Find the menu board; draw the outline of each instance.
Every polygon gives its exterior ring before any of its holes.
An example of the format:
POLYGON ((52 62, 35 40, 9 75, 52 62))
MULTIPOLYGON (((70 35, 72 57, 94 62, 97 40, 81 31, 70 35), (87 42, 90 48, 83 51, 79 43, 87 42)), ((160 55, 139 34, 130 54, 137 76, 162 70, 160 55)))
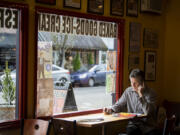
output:
POLYGON ((53 108, 53 114, 56 114, 64 112, 63 111, 64 106, 66 97, 67 95, 68 90, 54 90, 54 101, 53 105, 54 103, 53 108))
POLYGON ((54 98, 53 102, 54 100, 53 110, 53 114, 57 114, 59 113, 72 111, 76 111, 78 110, 77 107, 75 98, 73 90, 73 87, 70 85, 72 84, 68 85, 67 87, 58 87, 60 88, 56 87, 56 89, 54 91, 54 98))

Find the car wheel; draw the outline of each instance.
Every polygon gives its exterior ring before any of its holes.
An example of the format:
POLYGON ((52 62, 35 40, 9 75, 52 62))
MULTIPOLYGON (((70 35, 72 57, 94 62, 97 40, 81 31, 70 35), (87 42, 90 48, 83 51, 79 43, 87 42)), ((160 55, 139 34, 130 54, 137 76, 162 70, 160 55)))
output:
POLYGON ((62 78, 60 79, 59 80, 61 86, 66 86, 67 80, 66 78, 62 78))
POLYGON ((94 79, 92 78, 90 78, 88 82, 88 85, 91 87, 95 86, 94 85, 94 79))

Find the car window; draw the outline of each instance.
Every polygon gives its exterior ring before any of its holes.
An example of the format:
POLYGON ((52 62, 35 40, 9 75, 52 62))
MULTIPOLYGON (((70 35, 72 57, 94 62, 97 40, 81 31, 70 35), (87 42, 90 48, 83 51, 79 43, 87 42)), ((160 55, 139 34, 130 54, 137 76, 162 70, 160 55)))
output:
POLYGON ((52 71, 56 71, 59 70, 57 67, 52 66, 52 71))
POLYGON ((94 70, 97 71, 102 71, 100 72, 105 71, 105 66, 104 65, 101 65, 97 66, 98 67, 94 70))
POLYGON ((92 72, 96 70, 97 69, 97 65, 94 66, 88 71, 92 72))
POLYGON ((88 68, 84 67, 82 67, 77 71, 80 72, 84 72, 88 71, 88 68))

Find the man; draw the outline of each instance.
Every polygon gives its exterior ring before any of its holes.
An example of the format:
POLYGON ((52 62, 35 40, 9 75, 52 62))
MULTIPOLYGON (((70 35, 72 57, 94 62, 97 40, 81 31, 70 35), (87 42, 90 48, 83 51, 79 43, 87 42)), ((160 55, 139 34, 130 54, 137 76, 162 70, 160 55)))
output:
POLYGON ((131 87, 129 87, 125 90, 123 94, 117 102, 110 108, 104 108, 104 112, 106 113, 119 112, 123 111, 124 107, 126 107, 128 113, 135 113, 146 114, 147 116, 147 118, 139 119, 137 121, 137 119, 130 121, 129 122, 127 126, 126 131, 128 135, 143 135, 141 134, 150 135, 156 135, 158 134, 156 128, 156 106, 157 98, 156 94, 152 89, 147 87, 144 82, 144 72, 139 69, 133 69, 129 76, 131 84, 131 87))
POLYGON ((74 72, 73 71, 73 64, 72 66, 73 57, 71 56, 70 55, 66 61, 65 66, 64 64, 64 68, 69 70, 70 73, 74 72))

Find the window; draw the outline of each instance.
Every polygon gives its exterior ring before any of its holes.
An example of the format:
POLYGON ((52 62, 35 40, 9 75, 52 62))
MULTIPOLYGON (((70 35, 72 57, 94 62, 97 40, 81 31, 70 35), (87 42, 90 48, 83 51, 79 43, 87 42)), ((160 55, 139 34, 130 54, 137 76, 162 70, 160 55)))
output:
POLYGON ((37 117, 42 116, 56 115, 68 112, 76 112, 101 109, 103 107, 112 105, 115 97, 113 95, 120 93, 120 89, 119 77, 122 81, 122 73, 120 76, 120 69, 122 66, 118 61, 122 62, 122 51, 119 53, 123 45, 122 37, 120 37, 119 30, 123 30, 123 21, 104 18, 97 20, 94 15, 89 18, 83 14, 76 15, 81 17, 75 17, 73 13, 69 13, 57 11, 53 12, 47 9, 43 9, 37 8, 36 15, 38 28, 37 29, 38 36, 37 43, 37 74, 36 97, 37 95, 36 104, 36 113, 37 117), (55 73, 54 66, 59 69, 55 73))
POLYGON ((25 30, 23 27, 27 27, 27 23, 22 20, 26 20, 27 14, 27 7, 26 5, 10 3, 8 2, 3 2, 3 4, 0 4, 0 127, 2 123, 3 127, 4 126, 11 124, 17 124, 14 122, 9 122, 11 121, 15 121, 20 120, 20 118, 24 117, 25 105, 25 98, 26 80, 25 82, 26 74, 26 45, 27 37, 25 34, 25 30), (5 124, 3 123, 6 122, 5 124))

